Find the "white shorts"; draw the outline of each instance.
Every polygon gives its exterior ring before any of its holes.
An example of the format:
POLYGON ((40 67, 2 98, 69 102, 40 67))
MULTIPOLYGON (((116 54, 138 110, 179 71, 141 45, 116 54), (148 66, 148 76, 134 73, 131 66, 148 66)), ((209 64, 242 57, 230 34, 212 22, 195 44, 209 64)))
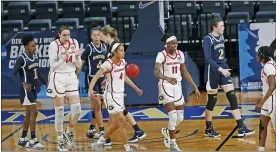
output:
POLYGON ((105 105, 107 109, 109 114, 113 115, 119 112, 123 112, 125 110, 124 99, 124 93, 113 93, 106 91, 105 91, 103 96, 105 105))
POLYGON ((70 96, 79 95, 79 89, 78 84, 79 86, 79 80, 78 80, 76 75, 75 72, 62 73, 56 72, 49 72, 49 77, 48 75, 49 80, 48 80, 49 82, 46 95, 52 97, 58 96, 59 97, 70 96))
POLYGON ((181 82, 179 82, 175 85, 170 84, 170 83, 159 81, 158 85, 159 91, 159 95, 158 100, 159 98, 159 104, 163 104, 164 105, 168 103, 174 102, 174 105, 177 106, 183 105, 185 103, 183 94, 182 93, 182 87, 181 82))
POLYGON ((271 97, 269 98, 268 99, 264 104, 262 108, 261 113, 263 115, 271 118, 271 120, 275 133, 276 131, 276 111, 275 107, 276 109, 275 95, 271 95, 273 96, 269 96, 271 97))

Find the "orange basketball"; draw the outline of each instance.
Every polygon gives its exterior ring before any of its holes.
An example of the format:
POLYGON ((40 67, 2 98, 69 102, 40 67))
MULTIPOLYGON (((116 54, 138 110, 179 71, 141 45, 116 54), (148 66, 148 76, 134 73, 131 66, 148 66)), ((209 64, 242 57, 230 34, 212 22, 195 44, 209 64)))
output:
POLYGON ((139 74, 140 71, 138 65, 134 64, 131 64, 127 65, 126 69, 126 73, 129 78, 136 78, 139 74))

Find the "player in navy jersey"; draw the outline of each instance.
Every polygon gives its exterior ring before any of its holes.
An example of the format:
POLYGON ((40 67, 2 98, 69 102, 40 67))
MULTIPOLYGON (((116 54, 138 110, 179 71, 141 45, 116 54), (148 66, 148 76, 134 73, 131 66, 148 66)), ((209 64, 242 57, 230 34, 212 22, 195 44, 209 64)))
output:
POLYGON ((25 48, 25 51, 18 57, 12 72, 14 78, 17 82, 19 86, 19 92, 21 105, 26 107, 24 122, 22 135, 20 139, 19 140, 18 145, 25 147, 36 148, 36 149, 45 148, 42 144, 38 142, 35 132, 36 128, 36 120, 37 114, 38 114, 36 105, 37 93, 36 87, 38 86, 38 79, 41 80, 44 85, 46 85, 46 82, 40 74, 38 70, 39 70, 38 63, 38 57, 36 53, 36 44, 34 40, 32 35, 26 35, 21 40, 25 48), (26 138, 29 128, 30 126, 31 134, 31 139, 32 140, 28 141, 27 136, 26 138))
POLYGON ((230 107, 232 111, 233 116, 237 122, 238 128, 238 136, 247 136, 255 133, 255 131, 248 129, 241 118, 241 114, 238 105, 237 98, 234 91, 234 87, 230 75, 231 75, 230 70, 226 62, 225 54, 224 39, 223 35, 224 29, 224 24, 223 20, 219 18, 215 18, 211 23, 211 33, 204 37, 203 44, 203 48, 206 61, 205 73, 206 91, 207 89, 208 98, 207 107, 206 105, 205 114, 206 126, 205 135, 211 137, 218 137, 221 135, 215 131, 212 124, 212 112, 217 101, 218 84, 220 85, 225 93, 230 103, 230 107))
MULTIPOLYGON (((86 67, 87 83, 89 85, 93 77, 97 72, 106 58, 107 54, 107 47, 105 43, 101 42, 101 34, 100 27, 96 27, 91 29, 90 33, 92 41, 85 47, 85 51, 83 53, 81 57, 83 63, 85 63, 86 67)), ((99 126, 100 131, 102 135, 104 131, 102 112, 101 109, 101 104, 102 104, 101 100, 103 92, 102 84, 104 80, 104 75, 102 75, 97 82, 94 88, 93 89, 95 92, 95 96, 92 100, 92 104, 94 108, 94 110, 92 114, 92 120, 94 118, 99 126)), ((92 121, 88 130, 86 136, 90 138, 98 138, 99 136, 96 131, 95 126, 95 125, 92 121)))

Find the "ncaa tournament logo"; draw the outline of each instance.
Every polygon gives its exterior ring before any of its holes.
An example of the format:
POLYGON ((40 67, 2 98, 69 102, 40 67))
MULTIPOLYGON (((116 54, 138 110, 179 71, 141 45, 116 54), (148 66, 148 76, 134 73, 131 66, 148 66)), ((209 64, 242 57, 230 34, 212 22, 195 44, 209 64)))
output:
POLYGON ((7 50, 4 44, 3 46, 2 44, 1 49, 1 60, 4 60, 7 56, 7 50))

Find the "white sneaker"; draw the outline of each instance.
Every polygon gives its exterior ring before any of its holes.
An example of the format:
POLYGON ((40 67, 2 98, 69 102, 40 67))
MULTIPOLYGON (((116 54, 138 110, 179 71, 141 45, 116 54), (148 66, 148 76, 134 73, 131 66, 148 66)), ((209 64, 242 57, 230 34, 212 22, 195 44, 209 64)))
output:
POLYGON ((20 138, 18 144, 19 145, 23 147, 29 148, 30 146, 29 147, 29 142, 28 138, 24 137, 26 138, 20 138))
POLYGON ((69 151, 63 146, 65 145, 64 140, 62 137, 58 142, 58 148, 57 146, 58 151, 69 151))
POLYGON ((181 148, 180 150, 176 142, 172 142, 174 143, 170 143, 170 151, 182 151, 181 148))
POLYGON ((42 144, 38 142, 37 138, 35 138, 31 140, 30 139, 29 144, 30 148, 39 149, 43 149, 44 148, 44 144, 43 146, 42 144))
POLYGON ((72 131, 69 131, 68 133, 67 128, 63 134, 63 137, 65 142, 70 148, 74 148, 75 147, 74 136, 72 131))
POLYGON ((164 143, 165 147, 170 148, 170 141, 169 130, 167 128, 163 128, 162 127, 161 132, 164 138, 164 143))
POLYGON ((100 136, 100 134, 96 132, 96 129, 90 129, 88 130, 87 131, 86 136, 89 138, 98 139, 100 136))

